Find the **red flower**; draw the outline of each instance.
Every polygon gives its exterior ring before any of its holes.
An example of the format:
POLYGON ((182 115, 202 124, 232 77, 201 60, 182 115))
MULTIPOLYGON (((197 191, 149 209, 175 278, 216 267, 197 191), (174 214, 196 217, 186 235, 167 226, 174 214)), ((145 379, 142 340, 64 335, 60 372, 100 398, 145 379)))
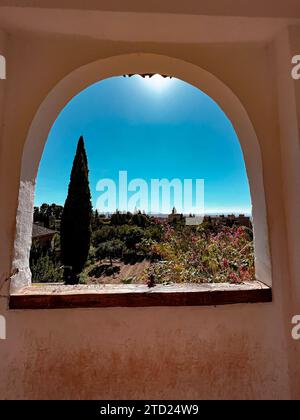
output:
POLYGON ((223 258, 223 265, 226 269, 227 268, 229 267, 229 263, 227 259, 225 258, 223 258))

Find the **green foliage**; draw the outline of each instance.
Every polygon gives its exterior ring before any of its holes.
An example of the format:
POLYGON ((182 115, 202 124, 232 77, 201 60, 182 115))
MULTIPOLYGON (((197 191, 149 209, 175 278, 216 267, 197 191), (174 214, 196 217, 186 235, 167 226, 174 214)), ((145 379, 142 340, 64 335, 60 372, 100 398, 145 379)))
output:
MULTIPOLYGON (((240 283, 255 279, 254 262, 253 233, 251 229, 235 226, 231 220, 225 220, 223 224, 217 226, 209 216, 201 226, 186 226, 182 217, 174 213, 173 218, 167 222, 159 220, 139 212, 134 214, 117 212, 109 218, 92 211, 90 204, 90 196, 87 176, 88 172, 86 156, 83 148, 78 145, 72 171, 68 197, 63 215, 62 229, 72 226, 73 235, 69 239, 67 252, 59 247, 61 243, 63 248, 64 237, 60 242, 59 234, 54 237, 53 248, 49 249, 33 244, 30 257, 30 264, 34 282, 47 281, 51 282, 62 281, 63 276, 60 253, 64 256, 69 253, 70 259, 62 259, 63 263, 77 268, 63 274, 65 281, 71 283, 77 282, 88 283, 90 277, 98 278, 117 275, 120 270, 119 264, 113 264, 114 259, 133 265, 146 259, 151 263, 142 276, 130 276, 120 280, 123 284, 145 281, 150 287, 157 283, 168 284, 182 282, 192 283, 223 282, 240 283), (91 242, 87 248, 88 241, 83 240, 85 258, 78 258, 82 250, 82 238, 90 237, 91 231, 84 218, 89 214, 92 231, 91 242), (85 226, 85 234, 82 234, 82 226, 85 226), (78 261, 81 268, 79 273, 78 261)), ((61 206, 44 204, 35 210, 35 218, 48 221, 54 216, 59 221, 61 206)))
POLYGON ((131 219, 132 223, 133 224, 139 227, 144 229, 145 228, 150 224, 149 216, 146 215, 141 213, 142 212, 137 212, 139 213, 134 214, 131 219))
POLYGON ((136 226, 129 225, 125 224, 126 225, 113 226, 103 225, 100 229, 93 233, 92 238, 92 242, 95 247, 98 247, 105 242, 114 240, 113 239, 122 241, 127 248, 134 248, 137 243, 140 242, 143 237, 144 233, 143 229, 136 226))
POLYGON ((135 248, 136 244, 140 242, 143 237, 144 233, 143 229, 139 227, 135 226, 123 225, 117 230, 116 235, 118 237, 124 242, 127 248, 131 249, 135 248))
POLYGON ((147 239, 159 242, 161 241, 163 234, 163 230, 162 225, 154 224, 145 229, 145 232, 144 237, 147 239))
POLYGON ((116 211, 111 217, 111 225, 115 226, 119 226, 124 224, 128 224, 130 221, 132 216, 131 213, 122 213, 118 211, 116 211))
POLYGON ((66 283, 78 283, 79 279, 78 275, 83 269, 88 258, 91 236, 91 220, 92 212, 91 199, 88 176, 88 167, 87 158, 84 146, 84 142, 82 137, 80 137, 77 148, 73 164, 68 191, 68 195, 64 207, 61 220, 61 254, 63 265, 66 267, 65 272, 65 279, 66 283))
POLYGON ((59 250, 55 247, 55 243, 59 240, 59 235, 54 236, 54 245, 52 249, 47 246, 43 246, 38 243, 33 242, 30 253, 30 267, 32 274, 32 282, 59 282, 63 281, 63 271, 61 267, 59 256, 59 250))
POLYGON ((92 244, 96 247, 97 247, 102 243, 110 240, 114 238, 116 238, 116 228, 113 226, 108 225, 104 225, 99 229, 92 233, 92 244))
POLYGON ((39 207, 34 207, 34 215, 33 219, 35 223, 38 222, 42 224, 43 226, 49 228, 54 229, 56 228, 55 223, 56 220, 60 220, 62 215, 63 210, 63 206, 57 205, 53 203, 51 205, 44 203, 39 207))
POLYGON ((109 223, 109 222, 105 217, 104 215, 100 215, 96 209, 93 213, 92 211, 91 223, 91 227, 93 232, 99 229, 104 225, 109 223))
POLYGON ((96 252, 96 256, 100 259, 106 258, 107 256, 110 260, 111 265, 112 263, 112 259, 115 258, 121 258, 123 254, 124 248, 124 243, 118 239, 113 239, 115 240, 111 240, 101 243, 98 248, 96 252))
POLYGON ((32 278, 32 282, 61 282, 63 279, 63 271, 61 267, 55 265, 55 264, 49 255, 44 255, 37 259, 31 266, 32 278))

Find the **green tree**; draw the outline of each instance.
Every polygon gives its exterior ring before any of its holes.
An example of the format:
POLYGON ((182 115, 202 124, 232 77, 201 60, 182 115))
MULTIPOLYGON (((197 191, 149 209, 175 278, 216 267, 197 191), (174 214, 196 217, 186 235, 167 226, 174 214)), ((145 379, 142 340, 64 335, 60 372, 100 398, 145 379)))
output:
POLYGON ((132 218, 132 223, 138 226, 139 227, 144 228, 150 225, 149 217, 147 215, 143 214, 139 211, 139 212, 133 215, 132 218))
POLYGON ((93 215, 92 222, 92 227, 93 231, 99 228, 100 221, 99 220, 99 214, 97 209, 96 209, 93 215))
POLYGON ((96 247, 100 246, 98 245, 104 242, 115 238, 116 236, 116 228, 112 226, 107 225, 103 225, 102 227, 94 232, 93 231, 92 238, 92 242, 95 247, 96 247))
POLYGON ((96 252, 97 257, 101 259, 108 257, 110 261, 110 264, 112 267, 113 263, 112 258, 121 258, 125 247, 124 248, 124 243, 118 239, 113 239, 115 240, 110 240, 100 244, 96 252))
POLYGON ((83 137, 80 137, 78 143, 71 173, 67 199, 66 199, 62 215, 61 224, 61 251, 62 261, 65 267, 64 274, 66 284, 74 284, 79 282, 79 276, 88 258, 91 238, 91 223, 92 209, 88 175, 88 164, 85 150, 83 137))
POLYGON ((32 283, 39 282, 61 282, 63 277, 62 270, 59 265, 56 265, 48 254, 42 255, 31 265, 32 279, 32 283))

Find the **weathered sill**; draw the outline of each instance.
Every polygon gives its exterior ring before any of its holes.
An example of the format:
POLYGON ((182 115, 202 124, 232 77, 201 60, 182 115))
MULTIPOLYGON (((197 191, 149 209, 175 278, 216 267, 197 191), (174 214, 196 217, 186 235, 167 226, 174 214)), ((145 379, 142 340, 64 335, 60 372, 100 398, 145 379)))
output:
POLYGON ((229 284, 206 284, 194 285, 190 284, 160 285, 150 289, 146 286, 142 285, 112 285, 112 284, 92 286, 82 285, 70 286, 62 285, 36 284, 21 290, 17 293, 11 295, 9 305, 10 309, 51 309, 84 308, 125 307, 146 307, 169 306, 212 306, 245 303, 263 303, 272 301, 272 289, 258 281, 251 282, 239 285, 229 284))

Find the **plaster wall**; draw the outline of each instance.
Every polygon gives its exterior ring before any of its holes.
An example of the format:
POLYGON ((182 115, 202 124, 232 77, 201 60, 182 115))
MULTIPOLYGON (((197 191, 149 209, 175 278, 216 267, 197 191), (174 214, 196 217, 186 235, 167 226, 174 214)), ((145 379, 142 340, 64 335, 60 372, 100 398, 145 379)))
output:
MULTIPOLYGON (((291 303, 288 309, 290 319, 294 315, 300 313, 300 288, 299 277, 300 261, 299 257, 300 253, 300 225, 296 222, 300 209, 300 173, 299 169, 300 155, 299 129, 300 117, 300 84, 289 76, 289 62, 293 56, 299 55, 300 39, 300 34, 299 27, 290 27, 278 35, 276 44, 277 48, 277 73, 278 95, 279 118, 280 132, 281 156, 283 175, 283 195, 285 216, 287 232, 287 242, 288 258, 291 282, 289 288, 291 292, 291 303)), ((299 378, 300 368, 298 352, 299 348, 298 343, 294 342, 290 344, 294 354, 291 364, 292 389, 298 389, 300 381, 299 378)))

